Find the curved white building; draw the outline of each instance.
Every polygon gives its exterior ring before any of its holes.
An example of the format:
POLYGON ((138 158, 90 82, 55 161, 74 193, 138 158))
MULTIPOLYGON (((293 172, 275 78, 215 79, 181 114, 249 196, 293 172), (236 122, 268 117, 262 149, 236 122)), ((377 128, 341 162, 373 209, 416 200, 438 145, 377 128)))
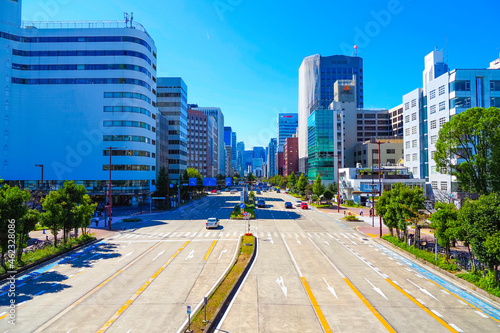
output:
POLYGON ((85 185, 90 193, 103 194, 105 184, 109 177, 109 146, 114 147, 112 162, 113 193, 122 194, 121 199, 127 201, 135 195, 150 193, 156 177, 156 129, 157 125, 156 92, 156 48, 153 40, 140 24, 122 21, 106 22, 21 22, 21 1, 0 0, 0 59, 4 65, 0 66, 0 95, 3 101, 0 106, 2 120, 0 124, 2 153, 0 163, 0 178, 25 188, 34 188, 40 184, 41 170, 34 165, 44 165, 43 175, 45 187, 55 188, 66 180, 74 180, 85 185))

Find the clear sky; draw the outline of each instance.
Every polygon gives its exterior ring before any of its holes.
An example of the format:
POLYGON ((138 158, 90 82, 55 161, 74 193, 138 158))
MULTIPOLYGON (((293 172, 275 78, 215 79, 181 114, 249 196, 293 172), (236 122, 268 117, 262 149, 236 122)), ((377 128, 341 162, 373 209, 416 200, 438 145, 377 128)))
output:
POLYGON ((23 20, 121 20, 125 11, 134 13, 134 20, 143 24, 155 40, 158 51, 158 76, 181 76, 188 86, 188 103, 221 107, 225 117, 225 124, 237 132, 238 141, 244 141, 248 149, 254 146, 267 146, 271 137, 276 137, 276 115, 281 112, 297 112, 298 98, 298 70, 304 56, 320 53, 324 56, 338 54, 352 55, 354 44, 358 44, 358 55, 364 59, 365 107, 390 108, 401 103, 403 94, 422 86, 422 74, 425 56, 435 48, 446 50, 447 39, 450 68, 485 68, 500 55, 500 36, 498 28, 499 0, 454 1, 418 0, 368 0, 346 1, 332 0, 282 1, 244 0, 49 0, 23 0, 23 20))

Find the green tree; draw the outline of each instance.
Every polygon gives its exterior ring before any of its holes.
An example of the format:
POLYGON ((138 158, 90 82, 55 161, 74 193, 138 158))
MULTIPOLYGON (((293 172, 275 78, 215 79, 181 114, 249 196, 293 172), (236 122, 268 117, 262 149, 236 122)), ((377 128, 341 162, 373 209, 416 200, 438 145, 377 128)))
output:
POLYGON ((22 263, 22 259, 23 249, 27 247, 29 238, 29 232, 34 231, 35 227, 39 220, 40 215, 39 211, 33 209, 29 209, 24 216, 20 220, 21 224, 20 222, 17 226, 17 230, 16 249, 17 253, 16 255, 18 263, 22 263))
POLYGON ((321 175, 318 174, 315 181, 313 185, 313 193, 318 197, 320 197, 324 193, 326 189, 324 185, 322 184, 322 180, 321 175))
POLYGON ((186 172, 187 172, 188 181, 189 183, 189 178, 196 178, 197 182, 196 188, 198 191, 202 191, 203 187, 203 178, 201 174, 198 169, 192 168, 187 168, 186 172))
POLYGON ((493 193, 489 195, 483 195, 477 200, 466 200, 461 208, 458 212, 458 218, 460 225, 462 235, 466 235, 466 240, 471 246, 473 254, 479 261, 487 266, 490 270, 494 270, 500 263, 496 256, 494 249, 490 241, 490 246, 486 246, 488 238, 500 232, 500 198, 497 194, 493 193))
POLYGON ((334 196, 334 193, 331 191, 327 189, 323 194, 323 196, 328 202, 329 204, 334 196))
POLYGON ((329 183, 326 188, 326 189, 330 191, 334 194, 338 193, 337 192, 337 184, 335 183, 329 183))
POLYGON ((57 248, 58 242, 57 236, 59 231, 63 229, 65 220, 64 208, 65 202, 60 189, 57 191, 53 191, 49 193, 46 197, 42 199, 42 207, 45 212, 41 213, 41 225, 51 231, 51 232, 54 237, 54 244, 57 248))
POLYGON ((153 195, 153 196, 160 197, 168 197, 169 195, 169 189, 170 181, 168 173, 166 172, 166 168, 162 166, 160 169, 156 182, 156 190, 153 195))
POLYGON ((9 270, 5 263, 5 255, 9 252, 9 262, 11 263, 10 267, 12 267, 15 260, 16 253, 14 252, 16 242, 19 238, 20 233, 24 233, 25 229, 23 225, 24 221, 23 219, 28 211, 28 207, 26 204, 30 197, 29 193, 26 191, 22 191, 17 187, 11 187, 6 184, 0 189, 0 264, 5 270, 9 270))
POLYGON ((452 172, 461 188, 467 192, 482 194, 496 193, 500 192, 500 170, 498 166, 500 161, 500 109, 493 107, 487 109, 475 107, 467 110, 452 117, 449 122, 445 123, 439 132, 434 159, 438 170, 444 168, 452 172))
POLYGON ((249 185, 250 187, 252 186, 252 182, 255 181, 255 176, 250 172, 249 174, 248 172, 247 179, 248 183, 249 181, 249 185))
POLYGON ((431 223, 431 227, 435 229, 435 234, 439 245, 444 248, 447 258, 451 257, 450 256, 450 248, 451 244, 456 238, 455 230, 454 228, 457 223, 458 213, 455 205, 451 203, 447 203, 437 202, 435 206, 436 212, 430 216, 431 223))
POLYGON ((288 186, 291 190, 293 194, 294 193, 298 178, 297 178, 294 171, 292 171, 292 172, 288 177, 288 186))
POLYGON ((308 183, 307 179, 303 173, 299 178, 298 182, 297 183, 296 187, 300 194, 303 195, 305 190, 306 190, 308 183))

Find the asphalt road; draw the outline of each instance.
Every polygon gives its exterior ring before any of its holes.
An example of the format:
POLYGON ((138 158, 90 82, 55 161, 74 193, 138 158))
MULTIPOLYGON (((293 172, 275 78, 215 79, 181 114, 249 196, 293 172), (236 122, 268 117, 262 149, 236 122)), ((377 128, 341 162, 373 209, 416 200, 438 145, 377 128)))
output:
MULTIPOLYGON (((500 306, 486 301, 474 294, 455 286, 435 272, 426 270, 357 231, 354 227, 361 224, 341 222, 336 214, 325 214, 316 210, 284 209, 284 202, 292 199, 285 194, 263 193, 267 208, 257 209, 257 220, 251 222, 251 230, 258 238, 258 256, 247 278, 219 327, 221 332, 371 332, 386 331, 409 332, 487 332, 500 331, 500 306)), ((194 312, 229 267, 236 253, 239 236, 247 230, 244 222, 226 220, 240 196, 224 193, 210 196, 201 201, 177 211, 149 217, 138 223, 122 223, 123 229, 94 245, 64 257, 59 261, 38 268, 30 274, 19 276, 16 285, 16 325, 8 324, 9 299, 3 288, 0 292, 0 332, 178 332, 186 321, 186 306, 190 305, 194 312), (205 230, 206 218, 215 216, 222 220, 219 230, 205 230)))
POLYGON ((285 209, 284 202, 293 200, 288 195, 273 193, 259 195, 266 200, 266 207, 257 211, 258 220, 252 223, 253 230, 259 240, 258 257, 248 277, 219 328, 221 332, 381 332, 386 331, 409 332, 489 332, 500 331, 500 316, 499 305, 490 303, 449 283, 435 272, 427 271, 409 260, 380 245, 369 237, 358 232, 354 227, 361 224, 341 222, 336 214, 325 214, 317 210, 285 209))

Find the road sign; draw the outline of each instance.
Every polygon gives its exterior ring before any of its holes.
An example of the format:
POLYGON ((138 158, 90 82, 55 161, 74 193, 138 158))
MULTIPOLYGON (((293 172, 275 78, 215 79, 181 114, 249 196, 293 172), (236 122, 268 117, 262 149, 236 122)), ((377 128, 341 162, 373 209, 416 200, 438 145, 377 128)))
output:
POLYGON ((191 312, 191 306, 187 306, 187 314, 189 314, 190 316, 191 312))
POLYGON ((243 214, 244 216, 248 216, 248 212, 245 211, 243 214))
POLYGON ((172 184, 168 185, 171 187, 169 188, 173 188, 174 185, 172 184))
POLYGON ((245 207, 245 203, 241 203, 240 206, 241 209, 244 209, 245 207))

